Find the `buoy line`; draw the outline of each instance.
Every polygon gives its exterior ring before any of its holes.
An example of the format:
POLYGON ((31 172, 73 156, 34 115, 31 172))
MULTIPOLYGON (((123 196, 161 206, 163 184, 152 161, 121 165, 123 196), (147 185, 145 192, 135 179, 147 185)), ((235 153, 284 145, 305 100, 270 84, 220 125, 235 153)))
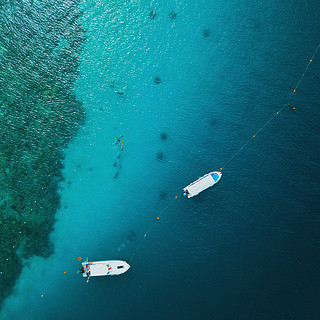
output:
MULTIPOLYGON (((310 66, 320 47, 320 43, 319 43, 312 56, 302 74, 300 78, 295 87, 291 93, 287 102, 274 114, 265 122, 263 126, 254 133, 237 151, 228 159, 224 165, 219 168, 221 172, 238 154, 239 154, 241 150, 245 148, 245 146, 259 134, 276 116, 280 114, 280 113, 284 108, 288 106, 291 107, 290 102, 293 96, 296 92, 309 67, 310 66)), ((295 110, 295 107, 292 107, 292 110, 295 110)))
MULTIPOLYGON (((160 218, 160 217, 167 209, 172 203, 175 199, 177 199, 179 195, 177 195, 164 207, 150 225, 144 234, 144 239, 146 239, 151 229, 154 225, 160 218)), ((142 244, 141 245, 137 247, 135 252, 133 254, 129 260, 129 264, 137 254, 141 248, 142 244)))

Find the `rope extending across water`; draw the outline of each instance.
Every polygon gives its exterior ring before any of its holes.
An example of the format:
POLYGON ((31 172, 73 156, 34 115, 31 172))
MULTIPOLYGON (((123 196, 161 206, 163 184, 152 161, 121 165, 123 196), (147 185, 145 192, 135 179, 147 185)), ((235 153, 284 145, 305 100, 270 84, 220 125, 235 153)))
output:
MULTIPOLYGON (((319 43, 301 76, 295 87, 291 93, 287 102, 274 114, 272 116, 256 133, 252 135, 252 137, 245 142, 227 161, 224 165, 220 167, 220 171, 222 171, 240 152, 243 148, 261 132, 276 116, 280 114, 280 113, 285 107, 290 106, 290 102, 293 96, 296 92, 309 67, 318 51, 320 47, 320 43, 319 43)), ((292 107, 293 111, 296 108, 292 107)))
MULTIPOLYGON (((177 195, 163 208, 156 218, 151 224, 146 231, 144 235, 145 240, 147 236, 153 226, 160 218, 160 217, 172 203, 175 199, 177 199, 179 195, 177 195)), ((141 248, 142 244, 140 246, 136 248, 136 250, 129 260, 129 265, 133 259, 141 248)))

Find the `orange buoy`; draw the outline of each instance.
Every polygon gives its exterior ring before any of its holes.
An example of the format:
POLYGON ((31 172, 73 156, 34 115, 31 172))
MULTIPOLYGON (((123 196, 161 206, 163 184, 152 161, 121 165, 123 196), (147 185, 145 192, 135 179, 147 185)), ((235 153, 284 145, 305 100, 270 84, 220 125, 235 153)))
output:
POLYGON ((79 261, 83 260, 82 259, 79 255, 78 260, 79 261))

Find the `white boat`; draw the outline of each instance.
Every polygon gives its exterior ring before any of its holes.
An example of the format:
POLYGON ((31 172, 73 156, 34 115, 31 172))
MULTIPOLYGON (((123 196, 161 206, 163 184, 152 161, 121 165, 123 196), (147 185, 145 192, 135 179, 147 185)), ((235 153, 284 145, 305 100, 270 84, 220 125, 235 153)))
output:
POLYGON ((185 196, 186 194, 188 198, 190 198, 197 195, 201 192, 217 183, 220 179, 222 175, 222 173, 217 171, 213 171, 213 172, 208 173, 201 177, 197 180, 193 182, 183 189, 185 193, 184 194, 185 196))
POLYGON ((107 261, 84 262, 83 261, 81 270, 80 270, 83 275, 83 277, 104 276, 110 275, 108 276, 119 275, 125 273, 130 267, 130 266, 127 262, 119 260, 111 260, 107 261))

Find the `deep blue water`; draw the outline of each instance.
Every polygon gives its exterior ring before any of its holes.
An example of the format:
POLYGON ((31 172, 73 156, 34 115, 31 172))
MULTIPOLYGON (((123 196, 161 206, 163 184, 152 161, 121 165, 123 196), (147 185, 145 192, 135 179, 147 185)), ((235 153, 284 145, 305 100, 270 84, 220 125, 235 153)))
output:
POLYGON ((87 31, 75 92, 87 112, 86 123, 65 151, 61 204, 52 238, 56 251, 49 259, 33 258, 27 264, 17 284, 14 294, 8 298, 2 312, 3 319, 74 319, 78 317, 91 317, 102 319, 318 319, 320 244, 319 228, 320 128, 319 104, 320 94, 320 53, 315 57, 291 102, 297 109, 293 112, 287 107, 272 121, 224 168, 221 182, 191 200, 180 196, 169 206, 157 222, 156 217, 185 186, 203 174, 219 168, 285 104, 319 43, 320 9, 317 1, 286 1, 272 3, 243 1, 112 1, 83 1, 81 22, 87 31), (120 277, 91 279, 88 285, 76 272, 79 266, 78 256, 92 260, 111 259, 129 260, 135 252, 130 271, 120 277), (115 137, 122 134, 124 143, 120 160, 116 158, 118 151, 114 145, 115 137), (114 180, 114 161, 122 161, 118 177, 114 180), (147 16, 150 10, 157 11, 154 20, 147 16), (152 224, 147 240, 142 236, 152 224), (161 78, 161 84, 153 83, 156 76, 161 78), (176 19, 169 18, 170 12, 176 12, 176 19), (166 141, 160 140, 163 132, 167 134, 166 141), (156 158, 160 151, 164 159, 156 158))

